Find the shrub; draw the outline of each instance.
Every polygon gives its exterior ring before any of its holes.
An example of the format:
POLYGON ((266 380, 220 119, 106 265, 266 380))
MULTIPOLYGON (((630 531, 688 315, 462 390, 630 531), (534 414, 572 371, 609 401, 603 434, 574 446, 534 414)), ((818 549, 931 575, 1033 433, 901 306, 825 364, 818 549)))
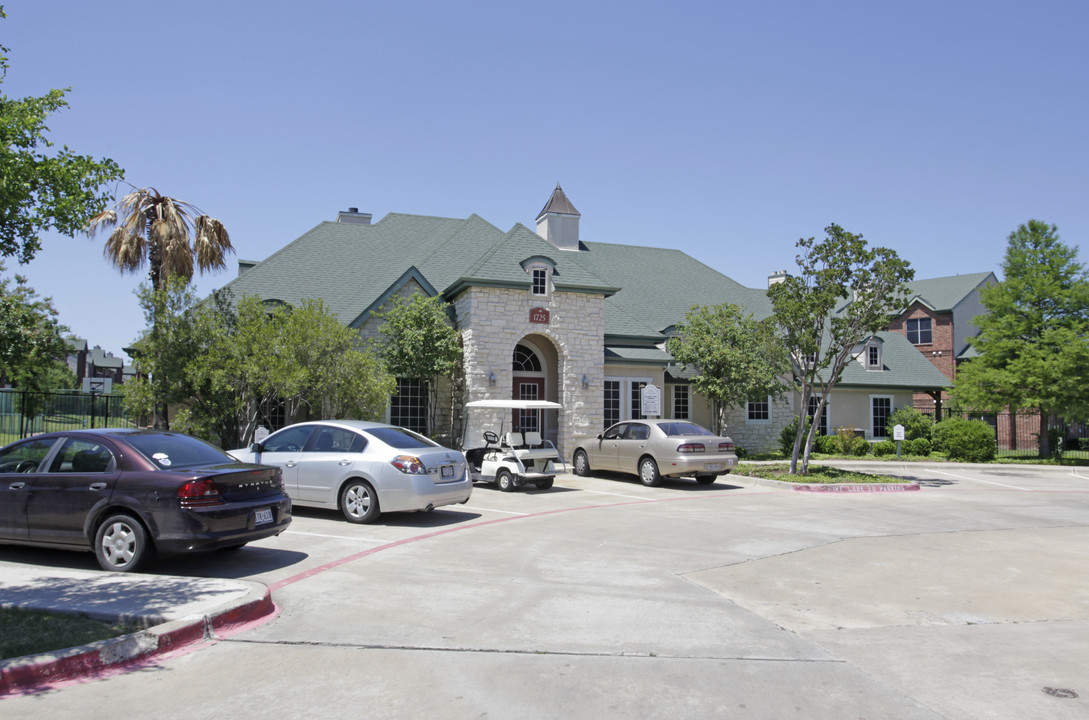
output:
POLYGON ((837 437, 833 435, 820 435, 815 438, 814 445, 814 452, 832 455, 838 453, 837 437))
POLYGON ((982 462, 994 459, 997 452, 997 444, 994 431, 988 423, 980 420, 968 420, 961 418, 950 418, 935 425, 932 430, 932 435, 936 448, 946 453, 949 458, 977 462, 982 462))
POLYGON ((890 440, 883 440, 873 444, 873 453, 877 456, 882 456, 895 454, 897 450, 897 442, 890 440))
POLYGON ((845 427, 841 427, 836 429, 835 443, 840 454, 852 456, 861 456, 867 454, 869 447, 869 442, 863 437, 856 436, 853 428, 845 427))
POLYGON ((932 450, 932 444, 930 440, 926 438, 917 438, 917 439, 905 441, 902 448, 903 452, 910 455, 928 456, 932 450))
POLYGON ((898 424, 903 425, 905 429, 905 440, 913 440, 922 438, 930 439, 933 422, 931 418, 910 406, 902 406, 894 411, 889 417, 887 424, 887 431, 889 438, 894 435, 893 429, 898 424))
MULTIPOLYGON (((792 457, 795 437, 797 431, 799 419, 796 415, 791 423, 784 427, 780 435, 780 447, 783 454, 788 457, 792 457)), ((807 416, 806 423, 806 428, 808 432, 811 422, 807 416)))
POLYGON ((739 459, 743 459, 747 457, 749 453, 746 449, 739 445, 735 445, 735 453, 739 459))

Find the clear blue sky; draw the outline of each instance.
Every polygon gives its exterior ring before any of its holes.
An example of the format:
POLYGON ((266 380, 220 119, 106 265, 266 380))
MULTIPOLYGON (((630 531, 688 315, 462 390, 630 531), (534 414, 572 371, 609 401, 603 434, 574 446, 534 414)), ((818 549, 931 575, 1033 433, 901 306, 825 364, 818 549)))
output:
MULTIPOLYGON (((51 138, 83 154, 111 157, 125 168, 127 180, 191 202, 225 223, 237 250, 229 271, 196 278, 202 295, 233 278, 237 259, 260 260, 349 205, 380 218, 390 211, 461 218, 476 213, 505 231, 518 221, 530 227, 558 180, 580 212, 584 240, 679 248, 747 286, 762 287, 769 272, 793 267, 794 243, 834 222, 902 254, 922 278, 999 269, 1008 234, 1031 217, 1058 225, 1060 234, 1089 264, 1089 3, 1079 0, 699 2, 330 2, 7 0, 0 41, 12 51, 3 93, 20 97, 70 85, 70 108, 51 120, 51 138)), ((101 256, 101 240, 48 235, 38 259, 19 268, 41 294, 50 296, 72 332, 119 355, 145 325, 133 292, 141 278, 119 275, 101 256)))

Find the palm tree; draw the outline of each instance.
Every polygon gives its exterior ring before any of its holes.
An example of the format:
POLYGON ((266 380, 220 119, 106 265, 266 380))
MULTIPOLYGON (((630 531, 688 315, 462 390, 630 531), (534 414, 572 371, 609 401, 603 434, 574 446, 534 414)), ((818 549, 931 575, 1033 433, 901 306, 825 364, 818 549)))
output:
MULTIPOLYGON (((161 195, 155 188, 136 188, 109 209, 91 218, 88 224, 88 232, 92 237, 101 228, 114 228, 105 244, 104 257, 122 272, 136 272, 148 264, 151 287, 156 294, 168 287, 169 278, 183 278, 186 283, 192 278, 195 264, 202 271, 226 268, 225 256, 233 251, 227 231, 220 221, 205 214, 192 204, 161 195)), ((170 377, 155 378, 155 368, 164 368, 163 358, 151 357, 152 407, 152 425, 157 429, 169 429, 166 388, 170 377)), ((151 348, 158 348, 159 318, 151 317, 151 348)))
POLYGON ((227 231, 220 221, 207 215, 190 203, 161 195, 154 187, 133 189, 111 208, 91 218, 87 227, 90 235, 105 227, 114 227, 104 247, 104 257, 122 272, 138 272, 146 263, 150 265, 149 276, 153 290, 161 290, 169 277, 192 278, 194 270, 194 260, 201 272, 226 268, 225 255, 233 251, 227 231))

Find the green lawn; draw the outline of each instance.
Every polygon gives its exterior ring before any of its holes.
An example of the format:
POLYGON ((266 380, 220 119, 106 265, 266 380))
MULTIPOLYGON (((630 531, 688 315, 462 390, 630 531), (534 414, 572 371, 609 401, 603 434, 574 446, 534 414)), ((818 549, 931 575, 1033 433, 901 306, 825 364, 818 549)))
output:
POLYGON ((798 483, 817 484, 856 483, 905 483, 902 478, 883 475, 876 475, 812 464, 809 465, 808 473, 804 475, 790 475, 789 470, 789 463, 770 465, 757 465, 749 463, 740 463, 732 474, 798 483))
POLYGON ((63 649, 136 632, 140 628, 125 624, 115 624, 90 618, 84 615, 12 608, 0 608, 0 660, 63 649))

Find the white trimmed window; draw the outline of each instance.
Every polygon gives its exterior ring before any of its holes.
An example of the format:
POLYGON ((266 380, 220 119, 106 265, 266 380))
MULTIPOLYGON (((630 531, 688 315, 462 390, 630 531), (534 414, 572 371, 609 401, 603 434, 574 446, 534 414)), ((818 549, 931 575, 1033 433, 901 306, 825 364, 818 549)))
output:
POLYGON ((882 438, 887 437, 887 427, 888 421, 893 409, 893 396, 889 395, 870 395, 871 411, 871 436, 875 438, 882 438))
POLYGON ((531 291, 533 295, 544 296, 548 294, 548 273, 547 269, 539 267, 532 268, 532 280, 531 291))
POLYGON ((766 424, 771 422, 771 401, 769 396, 762 398, 752 399, 747 402, 746 417, 748 422, 766 424))
POLYGON ((690 419, 690 396, 689 391, 690 389, 688 385, 673 385, 673 419, 690 419))
POLYGON ((932 344, 932 319, 928 317, 924 318, 908 319, 905 324, 906 335, 909 342, 915 345, 926 344, 932 344))

